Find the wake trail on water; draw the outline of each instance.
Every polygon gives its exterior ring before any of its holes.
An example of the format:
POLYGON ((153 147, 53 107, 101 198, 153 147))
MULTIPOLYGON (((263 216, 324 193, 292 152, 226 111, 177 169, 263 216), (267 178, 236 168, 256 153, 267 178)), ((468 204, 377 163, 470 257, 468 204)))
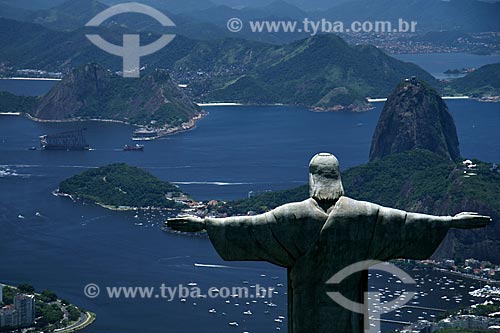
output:
POLYGON ((228 182, 206 181, 200 181, 198 182, 172 182, 173 184, 180 185, 208 185, 227 186, 247 185, 252 185, 256 183, 242 182, 238 182, 232 183, 228 182))
POLYGON ((211 268, 215 268, 232 269, 237 269, 237 267, 228 266, 224 265, 206 264, 195 263, 194 266, 196 267, 211 268))

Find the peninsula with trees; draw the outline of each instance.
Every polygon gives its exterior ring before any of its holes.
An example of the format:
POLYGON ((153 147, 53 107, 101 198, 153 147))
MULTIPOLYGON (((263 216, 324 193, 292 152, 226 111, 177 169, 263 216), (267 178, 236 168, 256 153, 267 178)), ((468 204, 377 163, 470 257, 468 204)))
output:
POLYGON ((84 310, 64 300, 59 299, 56 293, 49 290, 45 290, 40 293, 35 291, 35 288, 29 284, 23 283, 16 287, 0 284, 0 332, 26 332, 39 333, 48 332, 69 333, 84 329, 95 321, 96 317, 94 313, 84 310))
POLYGON ((186 203, 190 201, 188 195, 175 185, 161 180, 149 173, 139 168, 130 166, 125 164, 111 164, 111 165, 89 170, 61 182, 57 194, 61 196, 67 196, 75 200, 99 205, 105 208, 113 210, 129 210, 150 209, 167 210, 172 209, 177 210, 186 206, 186 203))

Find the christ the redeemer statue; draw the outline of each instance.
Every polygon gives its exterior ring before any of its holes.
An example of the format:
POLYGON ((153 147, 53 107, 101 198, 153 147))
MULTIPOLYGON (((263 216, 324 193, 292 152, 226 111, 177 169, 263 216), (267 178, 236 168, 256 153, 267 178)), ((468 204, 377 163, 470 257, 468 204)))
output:
MULTIPOLYGON (((310 163, 310 198, 302 202, 286 204, 262 215, 221 218, 182 217, 167 221, 167 226, 179 231, 196 232, 206 230, 211 241, 222 258, 229 261, 265 261, 286 268, 288 272, 288 303, 289 333, 361 333, 364 327, 362 315, 350 311, 335 303, 327 294, 333 286, 325 284, 333 275, 349 265, 366 260, 386 261, 399 258, 424 260, 431 256, 444 238, 451 227, 464 229, 484 227, 491 222, 491 218, 473 213, 462 213, 455 216, 434 216, 406 212, 352 199, 345 196, 341 180, 338 160, 331 154, 323 153, 315 156, 310 163)), ((355 302, 362 303, 368 282, 368 274, 359 272, 337 286, 340 293, 355 302)))

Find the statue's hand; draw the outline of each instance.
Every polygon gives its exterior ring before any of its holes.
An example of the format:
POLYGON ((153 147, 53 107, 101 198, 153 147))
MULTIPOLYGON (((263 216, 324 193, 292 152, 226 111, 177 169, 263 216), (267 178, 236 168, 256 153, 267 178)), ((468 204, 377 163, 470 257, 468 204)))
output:
POLYGON ((473 212, 464 212, 454 216, 452 220, 452 227, 456 228, 465 229, 481 228, 489 225, 492 221, 491 217, 487 216, 483 216, 473 212))
POLYGON ((204 220, 198 217, 190 216, 185 217, 177 218, 170 219, 165 222, 165 226, 173 229, 178 231, 189 232, 199 232, 205 230, 205 224, 204 220))

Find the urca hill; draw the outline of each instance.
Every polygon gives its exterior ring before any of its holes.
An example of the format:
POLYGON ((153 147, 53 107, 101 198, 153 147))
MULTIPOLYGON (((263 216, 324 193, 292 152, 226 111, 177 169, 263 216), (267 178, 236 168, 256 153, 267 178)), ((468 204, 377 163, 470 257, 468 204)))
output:
POLYGON ((201 111, 177 86, 165 71, 157 70, 138 79, 123 78, 97 65, 92 63, 80 67, 74 70, 59 83, 36 105, 31 113, 33 117, 43 120, 64 120, 107 119, 118 120, 139 125, 145 125, 153 122, 161 126, 177 126, 190 120, 198 115, 201 111))

